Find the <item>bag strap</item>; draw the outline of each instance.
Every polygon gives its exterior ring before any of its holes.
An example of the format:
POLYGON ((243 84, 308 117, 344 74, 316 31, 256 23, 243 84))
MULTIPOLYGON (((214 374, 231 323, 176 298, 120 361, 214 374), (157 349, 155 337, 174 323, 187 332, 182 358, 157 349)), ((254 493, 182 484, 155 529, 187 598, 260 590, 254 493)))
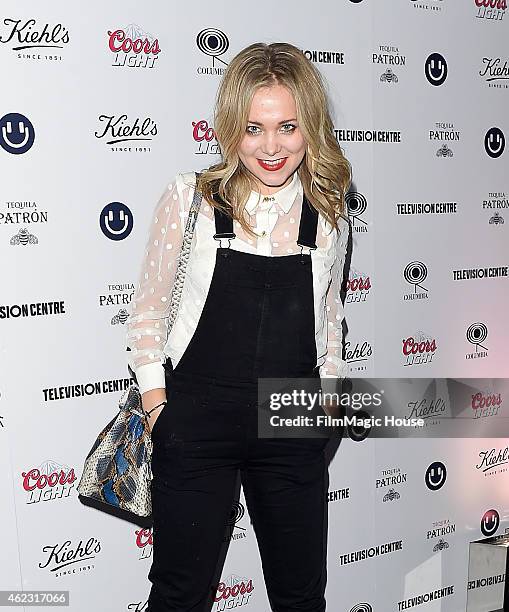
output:
MULTIPOLYGON (((194 230, 202 198, 202 194, 195 188, 193 199, 188 216, 183 236, 183 240, 179 254, 176 273, 170 300, 170 306, 168 318, 168 336, 173 325, 178 313, 180 303, 180 299, 184 282, 187 263, 189 257, 194 230)), ((138 384, 136 374, 128 363, 128 370, 137 385, 138 384)), ((201 173, 195 172, 196 182, 201 173)))
MULTIPOLYGON (((187 264, 189 258, 194 230, 202 198, 202 194, 195 188, 193 200, 189 212, 178 259, 174 282, 170 301, 170 305, 167 325, 168 329, 167 333, 169 335, 179 311, 181 294, 184 283, 187 264)), ((195 172, 197 183, 200 173, 195 172)))

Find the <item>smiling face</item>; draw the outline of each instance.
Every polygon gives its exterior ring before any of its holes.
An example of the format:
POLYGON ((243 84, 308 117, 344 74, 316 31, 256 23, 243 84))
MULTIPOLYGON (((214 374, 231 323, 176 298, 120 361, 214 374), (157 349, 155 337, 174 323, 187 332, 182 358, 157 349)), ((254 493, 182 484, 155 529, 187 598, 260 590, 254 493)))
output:
POLYGON ((238 148, 239 157, 247 169, 256 180, 260 193, 268 195, 276 192, 290 183, 293 175, 304 158, 306 151, 306 143, 298 126, 295 101, 290 91, 286 88, 278 84, 270 87, 262 87, 257 90, 252 100, 245 134, 238 148))

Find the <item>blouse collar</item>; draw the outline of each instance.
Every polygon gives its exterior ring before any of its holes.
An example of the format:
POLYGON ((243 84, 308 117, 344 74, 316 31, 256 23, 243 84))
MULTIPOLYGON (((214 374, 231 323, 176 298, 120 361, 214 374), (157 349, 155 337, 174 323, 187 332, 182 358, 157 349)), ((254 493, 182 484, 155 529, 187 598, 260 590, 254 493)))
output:
POLYGON ((250 194, 245 207, 248 213, 251 214, 259 207, 264 205, 268 202, 271 206, 275 204, 276 208, 280 208, 284 213, 288 213, 293 204, 298 193, 302 193, 302 185, 297 171, 295 171, 289 184, 275 193, 274 193, 269 196, 262 196, 258 191, 252 190, 250 194))

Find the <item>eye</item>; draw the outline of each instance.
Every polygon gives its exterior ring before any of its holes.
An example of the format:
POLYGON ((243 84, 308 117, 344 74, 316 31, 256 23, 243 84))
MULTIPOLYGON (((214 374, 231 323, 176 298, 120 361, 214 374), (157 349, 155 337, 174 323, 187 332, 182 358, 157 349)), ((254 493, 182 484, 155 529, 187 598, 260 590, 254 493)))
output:
POLYGON ((285 124, 283 124, 282 128, 290 128, 283 131, 287 132, 291 132, 294 131, 297 127, 296 125, 289 123, 285 124))
POLYGON ((253 135, 256 132, 250 130, 252 129, 256 130, 260 129, 256 126, 252 125, 248 126, 247 125, 246 132, 249 134, 253 135))

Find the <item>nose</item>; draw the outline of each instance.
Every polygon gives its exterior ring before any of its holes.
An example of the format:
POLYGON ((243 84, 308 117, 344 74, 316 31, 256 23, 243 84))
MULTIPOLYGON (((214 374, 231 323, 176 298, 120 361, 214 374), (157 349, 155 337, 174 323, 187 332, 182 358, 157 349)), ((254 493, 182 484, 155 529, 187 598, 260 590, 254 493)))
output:
POLYGON ((271 158, 275 157, 277 153, 281 150, 281 146, 279 142, 278 134, 274 134, 270 132, 266 132, 262 144, 262 150, 265 155, 267 155, 267 158, 271 158))

